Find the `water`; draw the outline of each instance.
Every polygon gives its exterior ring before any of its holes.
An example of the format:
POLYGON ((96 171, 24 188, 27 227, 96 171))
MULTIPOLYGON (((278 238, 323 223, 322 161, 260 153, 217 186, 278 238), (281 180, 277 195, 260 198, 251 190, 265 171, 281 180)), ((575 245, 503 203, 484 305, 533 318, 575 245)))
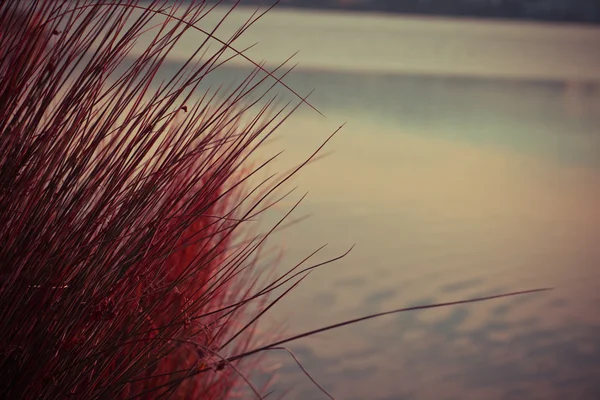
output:
MULTIPOLYGON (((295 182, 311 192, 300 212, 312 214, 312 219, 287 233, 288 265, 320 244, 330 242, 338 253, 354 242, 358 245, 347 259, 314 274, 301 289, 278 308, 278 321, 288 321, 289 330, 297 332, 353 317, 408 305, 447 301, 536 287, 555 286, 554 293, 386 318, 326 334, 291 346, 306 368, 340 399, 365 399, 596 398, 600 369, 598 265, 600 254, 596 242, 600 232, 598 155, 600 148, 595 111, 572 113, 561 84, 499 82, 368 74, 296 73, 297 86, 317 86, 314 102, 329 117, 326 123, 308 111, 299 113, 283 129, 289 154, 308 154, 312 145, 335 127, 331 120, 349 122, 330 147, 335 153, 307 169, 295 182)), ((322 398, 292 362, 284 359, 280 387, 298 386, 298 399, 322 398)))
MULTIPOLYGON (((280 131, 275 147, 286 148, 283 164, 290 166, 300 161, 345 120, 347 125, 328 147, 334 153, 307 168, 294 182, 311 193, 297 214, 312 214, 310 219, 275 238, 284 241, 287 251, 280 268, 290 267, 322 243, 331 243, 321 259, 340 253, 354 243, 358 245, 346 259, 318 271, 275 309, 268 321, 283 324, 294 333, 370 313, 417 304, 448 301, 538 287, 555 287, 550 293, 387 317, 305 339, 290 346, 311 374, 338 399, 600 399, 600 246, 600 157, 600 88, 597 83, 598 32, 575 27, 558 33, 546 26, 504 24, 478 25, 470 30, 460 23, 432 20, 410 20, 325 14, 318 17, 284 10, 259 25, 246 41, 273 37, 256 50, 257 57, 281 61, 284 41, 288 55, 300 47, 313 48, 286 82, 303 94, 316 87, 311 101, 327 116, 326 120, 306 107, 300 109, 280 131), (389 33, 395 29, 410 30, 420 47, 415 50, 410 41, 395 52, 398 35, 389 33), (443 43, 471 50, 456 59, 443 43), (430 44, 436 42, 445 51, 431 52, 430 44)), ((279 365, 278 393, 293 386, 290 399, 324 399, 287 354, 267 356, 266 365, 279 365)), ((211 74, 207 83, 229 82, 251 71, 242 64, 234 63, 211 74)), ((180 61, 176 53, 166 66, 175 69, 180 61)))
MULTIPOLYGON (((556 287, 554 293, 389 318, 342 330, 292 346, 309 370, 330 390, 343 399, 536 398, 594 398, 600 374, 598 307, 598 203, 599 195, 597 116, 570 117, 560 88, 553 84, 519 84, 359 75, 343 80, 321 79, 327 93, 340 93, 339 99, 322 100, 331 119, 347 117, 348 125, 331 146, 336 153, 306 170, 297 181, 312 192, 302 210, 313 214, 313 219, 287 236, 288 249, 300 248, 294 259, 321 243, 332 242, 339 249, 356 241, 358 246, 345 261, 316 273, 300 292, 279 308, 283 319, 293 311, 293 332, 348 318, 406 305, 438 302, 541 286, 556 287)), ((292 133, 289 147, 306 148, 302 138, 313 132, 329 132, 318 119, 305 112, 286 127, 292 133)), ((304 387, 297 398, 320 398, 296 367, 288 362, 281 382, 304 387)))

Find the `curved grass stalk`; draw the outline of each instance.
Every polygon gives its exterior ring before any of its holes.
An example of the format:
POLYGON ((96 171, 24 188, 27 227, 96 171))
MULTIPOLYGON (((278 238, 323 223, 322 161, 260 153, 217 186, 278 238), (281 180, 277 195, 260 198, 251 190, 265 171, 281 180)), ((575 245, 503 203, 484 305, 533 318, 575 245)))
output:
MULTIPOLYGON (((276 74, 289 60, 270 72, 235 48, 235 40, 264 14, 257 12, 227 40, 217 37, 218 25, 211 31, 200 28, 203 19, 215 8, 204 1, 154 1, 32 0, 25 2, 0 2, 0 371, 5 383, 0 388, 0 398, 40 399, 229 398, 241 384, 252 387, 244 372, 260 364, 256 355, 310 335, 387 314, 492 299, 486 298, 402 309, 344 322, 270 343, 256 332, 256 323, 314 269, 338 260, 347 254, 305 268, 320 248, 279 277, 270 277, 264 285, 258 265, 267 259, 266 246, 273 233, 285 227, 298 202, 268 231, 253 233, 252 224, 258 217, 290 196, 284 187, 307 164, 315 161, 335 132, 300 165, 284 173, 262 179, 258 176, 278 155, 256 162, 257 152, 298 107, 309 102, 284 84, 276 74), (197 93, 206 76, 232 58, 223 58, 228 50, 250 62, 256 69, 236 87, 197 93), (205 36, 188 59, 167 81, 157 79, 167 56, 186 33, 195 31, 205 36), (297 96, 299 104, 276 107, 272 88, 281 84, 297 96), (129 57, 140 38, 151 36, 140 55, 129 57), (220 45, 212 54, 207 50, 210 39, 220 45), (272 300, 275 289, 284 292, 272 300), (268 78, 274 82, 260 90, 268 78)), ((260 390, 251 388, 260 399, 260 390)))

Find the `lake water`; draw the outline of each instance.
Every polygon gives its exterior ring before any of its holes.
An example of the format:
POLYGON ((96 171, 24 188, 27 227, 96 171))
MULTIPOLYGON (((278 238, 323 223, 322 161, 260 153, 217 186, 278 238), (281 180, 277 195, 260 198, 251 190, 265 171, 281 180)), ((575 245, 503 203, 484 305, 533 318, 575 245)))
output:
MULTIPOLYGON (((598 58, 598 31, 574 28, 563 35, 535 25, 497 24, 470 30, 457 22, 429 20, 333 15, 281 11, 257 25, 259 39, 271 32, 274 41, 285 34, 287 55, 302 47, 320 49, 296 58, 300 65, 284 82, 303 94, 315 88, 311 101, 327 118, 303 106, 281 129, 273 146, 286 149, 282 163, 290 167, 307 156, 342 122, 347 124, 326 149, 332 154, 305 169, 294 182, 301 191, 311 191, 296 215, 311 214, 311 218, 275 237, 287 246, 281 270, 291 267, 318 246, 330 243, 320 260, 358 245, 346 259, 315 272, 266 319, 271 323, 282 324, 293 334, 358 316, 411 305, 448 301, 539 287, 554 287, 552 292, 382 318, 322 334, 289 345, 306 369, 338 399, 600 399, 600 131, 600 87, 595 76, 598 58), (452 64, 452 52, 444 47, 445 36, 454 49, 467 49, 480 60, 472 63, 464 54, 452 64), (413 31, 412 41, 401 45, 393 27, 413 31), (428 46, 437 40, 442 52, 431 52, 428 46), (490 51, 483 55, 478 49, 497 49, 505 59, 490 51), (477 31, 482 41, 464 34, 477 31)), ((265 358, 265 366, 278 367, 277 395, 290 388, 289 399, 325 399, 288 355, 272 353, 265 358)), ((226 84, 250 72, 249 67, 235 63, 212 73, 206 82, 226 84)), ((256 47, 258 58, 282 60, 282 45, 273 43, 256 47)), ((175 55, 166 66, 176 68, 179 62, 175 55)))
MULTIPOLYGON (((329 147, 334 153, 306 169, 295 182, 310 193, 299 213, 312 213, 311 219, 286 232, 288 266, 322 243, 331 243, 330 256, 357 242, 351 256, 319 271, 277 309, 279 321, 287 321, 290 331, 300 331, 352 317, 407 305, 440 302, 536 287, 556 287, 552 293, 390 317, 335 331, 291 346, 310 371, 340 399, 531 399, 594 398, 599 393, 600 359, 599 271, 600 195, 598 113, 571 112, 561 84, 499 82, 402 76, 297 72, 290 82, 318 87, 313 101, 327 116, 326 122, 309 111, 297 113, 282 130, 282 147, 298 160, 336 127, 334 122, 349 121, 329 147)), ((294 364, 285 358, 280 387, 297 386, 299 399, 322 399, 294 364)))

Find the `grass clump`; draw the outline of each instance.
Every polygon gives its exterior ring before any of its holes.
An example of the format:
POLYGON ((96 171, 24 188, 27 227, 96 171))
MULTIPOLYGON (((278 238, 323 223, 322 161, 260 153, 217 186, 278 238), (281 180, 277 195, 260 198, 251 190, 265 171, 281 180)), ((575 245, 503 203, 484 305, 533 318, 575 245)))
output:
POLYGON ((281 276, 265 280, 260 276, 266 241, 295 207, 269 231, 253 234, 252 222, 287 195, 277 196, 291 177, 316 156, 322 146, 300 166, 288 173, 257 179, 274 157, 257 164, 252 156, 296 108, 276 108, 269 89, 283 82, 257 63, 252 74, 232 91, 206 91, 198 97, 199 87, 208 74, 228 60, 228 54, 246 58, 233 42, 263 14, 257 14, 226 41, 202 29, 202 21, 215 6, 203 1, 54 1, 34 0, 27 2, 0 1, 0 276, 0 397, 7 399, 126 399, 195 398, 220 399, 233 397, 240 384, 249 387, 259 399, 265 390, 252 387, 244 374, 258 362, 255 355, 315 333, 362 320, 348 321, 271 343, 258 336, 254 325, 276 302, 296 287, 318 265, 306 266, 308 258, 281 276), (196 50, 171 78, 158 82, 157 75, 170 52, 188 31, 201 37, 196 50), (127 58, 142 35, 151 39, 139 55, 127 58), (204 54, 210 41, 220 43, 214 54, 204 54))

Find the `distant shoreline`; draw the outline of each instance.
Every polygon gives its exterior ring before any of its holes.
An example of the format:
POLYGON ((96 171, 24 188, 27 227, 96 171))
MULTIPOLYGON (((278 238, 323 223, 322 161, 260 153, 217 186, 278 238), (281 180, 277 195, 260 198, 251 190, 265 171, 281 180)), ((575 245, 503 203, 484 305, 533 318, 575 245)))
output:
MULTIPOLYGON (((600 25, 600 2, 594 4, 589 2, 582 6, 573 5, 573 0, 565 0, 553 10, 550 4, 543 6, 544 1, 537 1, 538 5, 528 5, 524 2, 514 1, 505 1, 498 5, 486 5, 484 1, 478 4, 472 1, 455 1, 453 5, 448 4, 448 0, 432 0, 426 3, 413 1, 413 5, 403 5, 401 9, 397 0, 383 1, 379 2, 364 0, 347 1, 345 5, 339 4, 343 2, 323 1, 314 2, 303 0, 282 0, 276 7, 280 9, 294 9, 306 11, 331 11, 358 14, 376 14, 399 15, 409 17, 440 17, 471 20, 484 20, 506 22, 510 21, 542 23, 600 25)), ((273 1, 257 0, 242 0, 241 4, 249 6, 269 6, 273 1)), ((223 4, 234 3, 230 0, 225 0, 223 4)), ((212 0, 211 4, 217 1, 212 0)))

